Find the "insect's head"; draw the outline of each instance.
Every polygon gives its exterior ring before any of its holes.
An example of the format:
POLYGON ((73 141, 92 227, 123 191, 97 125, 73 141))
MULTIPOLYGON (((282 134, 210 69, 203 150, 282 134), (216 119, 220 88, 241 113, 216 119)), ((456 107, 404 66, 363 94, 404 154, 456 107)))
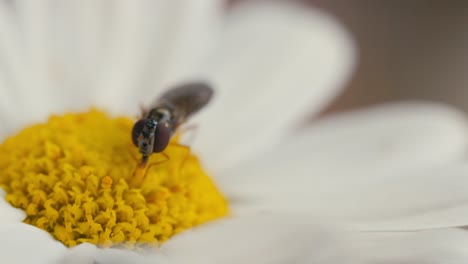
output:
POLYGON ((138 147, 139 151, 143 156, 144 162, 152 153, 157 152, 162 152, 167 146, 169 142, 171 134, 170 128, 168 122, 163 121, 157 122, 156 120, 149 118, 143 118, 136 122, 132 130, 132 140, 136 147, 138 147))

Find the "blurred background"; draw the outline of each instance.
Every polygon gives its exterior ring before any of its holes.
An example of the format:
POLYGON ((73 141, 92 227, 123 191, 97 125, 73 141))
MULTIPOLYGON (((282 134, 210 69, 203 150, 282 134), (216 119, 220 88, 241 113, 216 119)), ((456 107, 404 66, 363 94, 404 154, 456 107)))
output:
POLYGON ((403 0, 380 1, 362 0, 301 0, 304 4, 313 7, 318 7, 334 15, 350 30, 357 40, 360 54, 358 69, 346 90, 327 111, 338 111, 381 102, 408 99, 420 99, 446 102, 468 111, 468 1, 415 0, 411 1, 403 0))
POLYGON ((307 1, 309 5, 321 7, 334 15, 346 25, 356 38, 359 46, 360 54, 360 60, 358 70, 345 93, 336 101, 332 108, 338 110, 384 101, 408 99, 422 99, 447 102, 468 111, 468 1, 413 0, 371 1, 361 0, 339 1, 307 1))

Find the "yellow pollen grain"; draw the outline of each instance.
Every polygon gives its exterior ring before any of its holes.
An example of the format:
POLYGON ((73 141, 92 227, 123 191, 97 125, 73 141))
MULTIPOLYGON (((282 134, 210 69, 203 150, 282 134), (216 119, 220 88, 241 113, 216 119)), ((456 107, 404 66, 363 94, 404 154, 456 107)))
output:
POLYGON ((7 192, 6 200, 16 207, 24 210, 27 216, 24 222, 38 227, 50 233, 68 247, 87 242, 104 247, 120 245, 131 248, 141 245, 162 243, 175 234, 192 227, 226 215, 228 211, 227 202, 201 167, 197 158, 190 152, 189 148, 179 145, 173 140, 165 151, 170 160, 159 154, 152 155, 146 168, 138 167, 138 151, 131 141, 131 129, 134 122, 127 118, 110 118, 105 113, 95 110, 85 113, 51 117, 47 123, 28 127, 16 135, 5 140, 0 147, 0 185, 7 192))

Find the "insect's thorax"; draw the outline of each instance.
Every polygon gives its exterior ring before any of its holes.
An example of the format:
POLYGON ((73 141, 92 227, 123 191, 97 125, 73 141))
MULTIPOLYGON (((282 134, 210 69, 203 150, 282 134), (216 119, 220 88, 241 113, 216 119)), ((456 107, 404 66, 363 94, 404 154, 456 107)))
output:
POLYGON ((154 120, 159 123, 163 122, 172 123, 174 119, 174 111, 171 109, 167 107, 154 107, 156 108, 152 108, 148 113, 147 118, 150 119, 154 120))

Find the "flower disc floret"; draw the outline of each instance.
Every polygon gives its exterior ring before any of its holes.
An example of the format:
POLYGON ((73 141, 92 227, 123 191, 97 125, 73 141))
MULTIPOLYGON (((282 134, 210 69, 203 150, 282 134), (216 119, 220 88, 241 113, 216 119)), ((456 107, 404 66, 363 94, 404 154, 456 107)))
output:
POLYGON ((134 122, 128 118, 111 118, 103 112, 92 110, 85 113, 72 113, 61 116, 52 116, 47 123, 32 126, 5 140, 0 147, 0 183, 7 193, 6 200, 15 207, 20 208, 26 212, 25 222, 38 227, 52 234, 56 239, 69 246, 87 242, 106 247, 120 245, 132 248, 138 245, 160 243, 186 229, 226 215, 228 210, 226 201, 208 176, 203 170, 196 156, 191 153, 189 148, 178 144, 174 139, 165 151, 166 155, 156 154, 152 155, 146 167, 139 167, 139 152, 131 141, 131 129, 134 122))

